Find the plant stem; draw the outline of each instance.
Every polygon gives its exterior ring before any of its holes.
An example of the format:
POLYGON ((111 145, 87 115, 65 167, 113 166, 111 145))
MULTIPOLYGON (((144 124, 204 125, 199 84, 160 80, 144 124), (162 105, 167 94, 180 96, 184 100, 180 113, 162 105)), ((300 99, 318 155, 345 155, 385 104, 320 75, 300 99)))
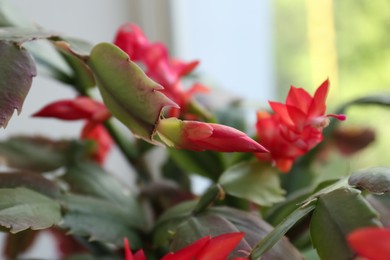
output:
POLYGON ((261 259, 261 256, 264 254, 276 244, 286 233, 293 225, 313 210, 314 210, 316 206, 315 201, 311 202, 301 206, 294 211, 279 224, 267 235, 254 247, 249 259, 255 260, 253 259, 261 259))

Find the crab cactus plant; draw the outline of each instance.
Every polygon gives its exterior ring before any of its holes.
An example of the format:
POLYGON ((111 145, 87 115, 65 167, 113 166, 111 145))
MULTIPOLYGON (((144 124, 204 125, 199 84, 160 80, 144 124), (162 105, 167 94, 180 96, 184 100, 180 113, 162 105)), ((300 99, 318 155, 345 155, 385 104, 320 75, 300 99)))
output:
POLYGON ((94 45, 82 40, 50 32, 29 23, 22 27, 8 11, 8 1, 0 1, 0 126, 4 132, 8 124, 21 119, 12 116, 16 109, 19 114, 36 76, 43 72, 74 89, 74 98, 66 98, 45 104, 35 111, 22 111, 42 120, 56 120, 59 125, 76 119, 85 122, 78 137, 56 140, 41 136, 15 136, 0 141, 0 225, 4 234, 3 256, 13 260, 28 250, 40 234, 50 234, 55 240, 57 256, 62 259, 187 259, 301 259, 314 256, 321 259, 350 259, 361 256, 371 259, 388 259, 388 222, 390 181, 390 168, 379 166, 351 172, 340 166, 348 161, 348 156, 368 146, 373 139, 374 132, 363 140, 351 130, 339 128, 349 107, 355 105, 390 105, 389 98, 382 96, 362 97, 342 105, 333 113, 327 112, 326 99, 332 80, 327 78, 312 95, 302 88, 291 87, 284 103, 269 101, 270 110, 252 111, 258 120, 247 128, 241 127, 233 112, 237 107, 226 105, 224 119, 208 105, 207 100, 197 98, 213 91, 212 86, 206 86, 195 77, 183 80, 202 64, 197 60, 188 62, 173 58, 164 44, 151 42, 138 26, 130 24, 121 25, 112 41, 94 45), (113 147, 117 147, 132 170, 124 173, 135 181, 130 186, 105 168, 105 163, 113 147), (63 60, 70 70, 63 71, 52 62, 50 55, 40 55, 49 50, 63 60), (193 175, 206 179, 205 191, 194 193, 193 175))

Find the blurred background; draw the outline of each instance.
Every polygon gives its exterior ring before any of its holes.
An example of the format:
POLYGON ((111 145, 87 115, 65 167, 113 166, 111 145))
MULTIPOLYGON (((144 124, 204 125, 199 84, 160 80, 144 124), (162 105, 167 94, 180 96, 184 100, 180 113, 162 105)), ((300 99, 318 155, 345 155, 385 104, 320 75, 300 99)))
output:
MULTIPOLYGON (((328 113, 332 112, 343 103, 366 95, 390 93, 390 14, 390 1, 384 0, 369 1, 355 0, 334 1, 330 0, 281 0, 245 1, 223 0, 122 0, 110 1, 100 0, 66 1, 36 0, 32 1, 12 0, 13 5, 28 18, 47 29, 94 42, 112 42, 118 26, 126 22, 133 22, 139 25, 151 40, 164 42, 169 48, 172 55, 185 60, 199 59, 201 63, 196 72, 208 86, 229 96, 240 97, 247 99, 245 110, 254 117, 255 109, 268 108, 267 99, 284 101, 290 85, 305 88, 311 93, 328 77, 331 83, 331 89, 328 99, 328 113)), ((23 114, 12 118, 6 130, 1 130, 0 139, 16 134, 43 134, 57 138, 78 136, 82 123, 66 122, 43 119, 31 119, 30 115, 49 102, 59 99, 74 97, 74 93, 70 88, 48 78, 39 76, 34 80, 32 89, 25 102, 23 114)), ((375 142, 349 159, 348 166, 351 170, 376 165, 388 165, 390 140, 388 136, 390 125, 390 110, 383 107, 364 106, 347 109, 348 121, 342 124, 353 128, 368 127, 375 130, 375 142)), ((114 171, 125 168, 118 152, 114 151, 109 161, 108 168, 114 171)))

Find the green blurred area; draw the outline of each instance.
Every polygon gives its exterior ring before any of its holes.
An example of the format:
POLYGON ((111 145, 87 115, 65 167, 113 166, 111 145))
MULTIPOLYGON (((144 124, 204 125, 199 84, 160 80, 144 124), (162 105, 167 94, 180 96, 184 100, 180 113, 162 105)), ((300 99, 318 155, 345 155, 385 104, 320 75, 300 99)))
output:
MULTIPOLYGON (((275 67, 279 100, 284 100, 290 85, 306 88, 311 94, 328 76, 331 83, 331 92, 328 98, 328 112, 332 112, 338 105, 356 98, 379 93, 390 95, 390 12, 390 1, 386 0, 369 1, 359 0, 347 0, 341 1, 321 0, 309 2, 311 0, 275 0, 274 5, 274 48, 276 56, 275 67), (314 79, 312 68, 322 68, 320 63, 327 61, 319 59, 313 59, 312 55, 313 44, 310 40, 310 30, 320 29, 329 26, 334 35, 323 35, 317 39, 317 43, 334 45, 334 54, 337 73, 333 78, 328 71, 317 71, 319 75, 324 74, 322 81, 314 79), (321 8, 329 5, 331 11, 328 19, 319 24, 314 21, 310 13, 314 8, 321 8)), ((347 110, 348 121, 342 123, 343 126, 364 127, 370 127, 376 131, 376 141, 365 149, 348 158, 351 170, 364 167, 379 165, 389 165, 390 156, 389 148, 390 144, 390 107, 383 107, 366 106, 362 107, 353 107, 347 110)))

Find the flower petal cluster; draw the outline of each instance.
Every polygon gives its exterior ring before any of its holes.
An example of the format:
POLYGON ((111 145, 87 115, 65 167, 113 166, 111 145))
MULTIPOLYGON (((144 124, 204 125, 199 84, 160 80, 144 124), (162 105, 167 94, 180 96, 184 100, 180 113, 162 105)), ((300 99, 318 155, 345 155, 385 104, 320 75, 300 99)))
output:
MULTIPOLYGON (((117 46, 127 53, 132 61, 142 63, 146 68, 146 74, 164 87, 163 93, 181 107, 181 112, 185 112, 188 104, 195 93, 208 92, 208 88, 199 83, 194 84, 191 88, 185 89, 183 84, 181 78, 194 70, 200 61, 184 62, 180 60, 170 58, 168 51, 165 45, 159 42, 151 43, 147 38, 139 27, 134 24, 129 23, 121 26, 116 35, 114 42, 117 46)), ((178 117, 180 114, 180 110, 176 108, 172 108, 170 111, 170 116, 178 117)))
POLYGON ((260 153, 267 152, 267 150, 257 142, 242 132, 234 128, 219 124, 208 123, 196 121, 180 120, 176 118, 162 119, 157 127, 157 133, 164 143, 165 143, 169 146, 173 146, 177 148, 198 151, 202 151, 209 150, 223 152, 251 152, 260 153))
POLYGON ((349 234, 347 240, 351 248, 360 256, 370 260, 385 260, 390 259, 390 229, 388 228, 369 227, 356 230, 349 234))
POLYGON ((296 158, 306 153, 323 140, 322 132, 323 128, 327 126, 329 122, 328 117, 334 117, 340 120, 346 120, 344 115, 325 114, 326 108, 325 103, 329 87, 329 81, 325 80, 316 91, 313 97, 302 88, 291 87, 286 100, 286 104, 275 102, 268 102, 275 114, 270 114, 266 112, 257 112, 257 129, 258 141, 271 152, 268 154, 261 154, 255 155, 261 160, 271 161, 283 172, 288 172, 296 158))
POLYGON ((92 155, 93 159, 101 164, 103 164, 112 146, 113 142, 110 136, 107 132, 102 124, 104 121, 111 117, 111 114, 103 104, 87 97, 79 97, 69 100, 61 100, 49 104, 33 115, 35 117, 42 117, 57 118, 63 120, 86 120, 86 123, 83 128, 81 134, 81 139, 88 140, 93 140, 98 145, 92 155))
POLYGON ((147 259, 142 249, 138 250, 135 254, 132 253, 129 242, 127 238, 125 238, 124 241, 125 259, 126 260, 147 260, 147 259))
MULTIPOLYGON (((162 257, 161 260, 206 260, 210 259, 217 260, 225 260, 238 244, 245 235, 244 233, 240 232, 230 233, 224 234, 211 238, 211 236, 207 236, 199 239, 191 244, 183 248, 176 252, 171 252, 162 257)), ((125 239, 125 260, 147 260, 142 250, 137 251, 137 253, 133 255, 130 249, 127 239, 125 239)), ((235 258, 232 260, 240 260, 249 259, 241 257, 242 258, 235 258)))

